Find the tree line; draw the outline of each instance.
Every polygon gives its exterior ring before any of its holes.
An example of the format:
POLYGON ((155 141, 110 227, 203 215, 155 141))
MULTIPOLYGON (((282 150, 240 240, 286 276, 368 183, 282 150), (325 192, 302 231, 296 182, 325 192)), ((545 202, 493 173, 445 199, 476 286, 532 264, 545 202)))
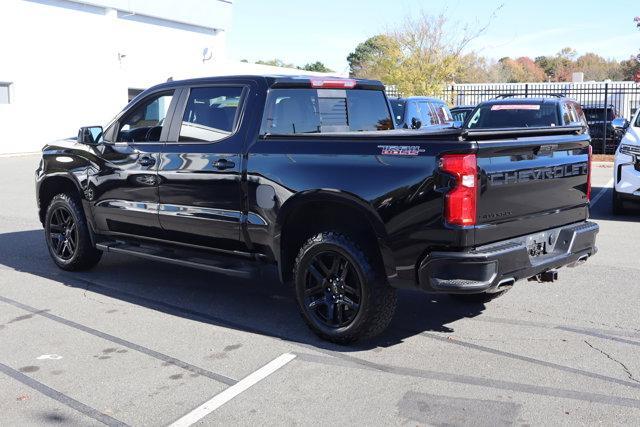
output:
MULTIPOLYGON (((301 66, 286 62, 279 59, 274 59, 270 60, 259 60, 255 62, 257 64, 289 68, 293 68, 305 71, 316 72, 330 73, 335 71, 326 66, 325 64, 320 61, 304 64, 306 65, 301 66)), ((248 62, 247 60, 243 60, 240 62, 248 62)))
MULTIPOLYGON (((632 80, 640 68, 640 54, 635 54, 628 59, 620 61, 605 58, 594 53, 588 53, 578 56, 575 50, 569 47, 563 49, 555 55, 532 58, 525 56, 515 58, 505 57, 496 61, 484 57, 467 47, 487 30, 489 24, 482 27, 474 26, 464 26, 450 21, 443 15, 434 16, 423 13, 416 16, 406 18, 401 25, 383 34, 376 35, 359 44, 347 58, 352 77, 378 79, 389 85, 395 85, 401 93, 420 95, 438 94, 443 84, 456 83, 506 83, 529 82, 560 82, 571 81, 573 72, 583 72, 585 81, 620 80, 632 80)), ((640 30, 640 16, 633 20, 640 30)))
MULTIPOLYGON (((357 45, 347 58, 351 77, 379 80, 388 85, 395 85, 401 93, 420 95, 440 94, 443 84, 462 83, 570 82, 574 72, 583 72, 585 81, 598 81, 609 80, 618 81, 633 80, 636 73, 640 72, 640 52, 633 54, 627 59, 620 61, 605 58, 595 53, 579 54, 568 46, 554 55, 533 57, 524 56, 515 58, 507 57, 495 60, 484 57, 468 47, 486 31, 497 12, 499 7, 485 25, 463 25, 449 20, 444 14, 432 15, 423 12, 407 17, 397 26, 382 34, 376 35, 357 45)), ((318 72, 334 72, 323 63, 318 61, 300 66, 277 59, 255 61, 261 64, 318 72)), ((640 16, 633 19, 635 26, 640 30, 640 16)))

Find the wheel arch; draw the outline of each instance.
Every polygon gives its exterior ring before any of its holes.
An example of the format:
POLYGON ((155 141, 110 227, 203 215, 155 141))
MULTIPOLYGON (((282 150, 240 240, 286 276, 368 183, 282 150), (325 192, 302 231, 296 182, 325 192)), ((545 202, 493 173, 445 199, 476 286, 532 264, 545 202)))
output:
POLYGON ((37 191, 38 213, 41 224, 44 224, 47 207, 55 195, 62 193, 77 195, 82 200, 82 188, 72 174, 65 172, 59 172, 46 175, 38 182, 37 191))
POLYGON ((335 190, 322 189, 299 192, 287 200, 279 210, 274 230, 274 252, 277 258, 279 272, 282 282, 289 282, 292 277, 293 265, 298 250, 306 240, 316 233, 322 231, 331 231, 327 228, 347 234, 362 244, 372 245, 376 263, 380 262, 387 275, 395 274, 395 265, 389 243, 389 238, 384 223, 371 204, 354 194, 335 190))

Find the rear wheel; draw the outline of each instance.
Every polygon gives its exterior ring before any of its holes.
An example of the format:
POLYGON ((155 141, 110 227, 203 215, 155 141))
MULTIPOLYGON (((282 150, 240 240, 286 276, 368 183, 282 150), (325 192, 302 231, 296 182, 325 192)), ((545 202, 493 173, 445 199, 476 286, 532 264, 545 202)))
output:
POLYGON ((94 248, 91 241, 84 213, 78 200, 66 194, 59 194, 54 197, 48 207, 45 219, 45 232, 47 245, 51 256, 56 265, 62 269, 71 271, 86 270, 96 265, 102 256, 102 252, 94 248))
POLYGON ((617 215, 623 214, 625 213, 624 204, 623 200, 622 199, 619 194, 614 187, 613 190, 612 203, 613 209, 613 213, 617 215))
POLYGON ((302 317, 311 329, 323 339, 342 344, 347 344, 357 340, 371 338, 384 331, 392 319, 397 303, 396 290, 390 287, 385 278, 361 248, 344 235, 332 232, 325 232, 317 235, 307 241, 300 250, 295 263, 294 274, 296 297, 302 317))

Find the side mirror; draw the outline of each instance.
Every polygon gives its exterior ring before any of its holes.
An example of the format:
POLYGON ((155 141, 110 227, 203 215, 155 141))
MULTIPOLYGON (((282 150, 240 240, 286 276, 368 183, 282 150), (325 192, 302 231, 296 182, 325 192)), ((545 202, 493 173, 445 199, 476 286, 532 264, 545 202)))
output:
POLYGON ((630 122, 624 118, 620 117, 615 119, 611 122, 613 128, 618 131, 626 130, 629 126, 630 122))
POLYGON ((89 145, 97 145, 102 137, 103 129, 101 126, 90 126, 86 127, 81 127, 78 133, 77 142, 82 144, 89 145))
POLYGON ((411 128, 414 129, 420 129, 422 126, 422 124, 420 120, 414 117, 411 120, 411 128))

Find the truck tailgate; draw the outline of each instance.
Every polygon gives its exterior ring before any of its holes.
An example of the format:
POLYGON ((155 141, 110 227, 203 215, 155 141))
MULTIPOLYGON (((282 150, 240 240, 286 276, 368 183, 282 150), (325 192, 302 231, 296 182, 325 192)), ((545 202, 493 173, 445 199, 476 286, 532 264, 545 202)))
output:
POLYGON ((564 134, 560 135, 534 136, 495 140, 478 141, 479 192, 477 204, 477 224, 474 238, 476 246, 520 236, 572 223, 586 220, 588 216, 588 200, 587 195, 589 164, 589 135, 564 134))

